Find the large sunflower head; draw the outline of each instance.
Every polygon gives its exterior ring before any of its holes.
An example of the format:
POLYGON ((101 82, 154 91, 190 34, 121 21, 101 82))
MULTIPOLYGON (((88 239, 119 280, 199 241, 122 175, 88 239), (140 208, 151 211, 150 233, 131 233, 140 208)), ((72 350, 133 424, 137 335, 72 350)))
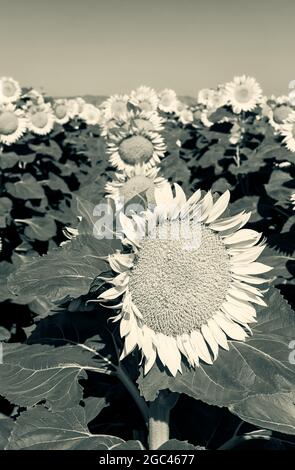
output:
POLYGON ((21 96, 21 88, 18 82, 11 78, 7 77, 1 77, 0 80, 0 103, 13 103, 19 100, 21 96))
POLYGON ((110 163, 120 170, 124 170, 135 165, 142 165, 149 168, 160 162, 160 158, 164 156, 166 148, 163 138, 159 133, 140 129, 136 126, 132 126, 127 130, 121 129, 109 139, 108 144, 107 151, 110 156, 110 163))
POLYGON ((125 205, 128 202, 138 195, 145 192, 148 204, 155 204, 155 198, 154 194, 156 188, 160 188, 165 184, 169 183, 162 177, 158 176, 159 168, 153 167, 148 169, 141 165, 134 165, 136 166, 126 168, 124 172, 116 173, 114 179, 106 185, 106 192, 108 197, 114 200, 117 210, 121 210, 125 205))
POLYGON ((226 97, 229 103, 232 107, 235 113, 240 113, 243 111, 252 111, 261 100, 262 98, 262 91, 260 86, 256 80, 251 77, 247 77, 245 76, 235 77, 233 81, 226 84, 225 89, 226 97))
POLYGON ((27 121, 25 116, 23 110, 17 108, 12 104, 2 104, 0 107, 0 143, 8 145, 15 143, 25 133, 27 126, 27 121))
POLYGON ((145 86, 141 86, 131 92, 130 101, 132 103, 136 106, 142 111, 146 113, 154 113, 157 109, 159 100, 155 90, 149 87, 145 86))
POLYGON ((231 217, 221 217, 227 209, 230 197, 228 190, 216 200, 209 191, 203 198, 200 189, 187 200, 181 188, 175 184, 175 198, 169 185, 155 191, 156 205, 153 210, 149 209, 140 216, 135 215, 130 218, 121 213, 122 230, 126 238, 123 243, 130 248, 130 252, 118 252, 109 256, 109 263, 116 275, 110 283, 114 285, 99 296, 99 300, 103 303, 123 298, 114 308, 121 308, 115 320, 120 321, 120 333, 125 340, 122 358, 129 354, 137 347, 142 351, 146 374, 158 358, 174 376, 180 371, 183 357, 194 367, 198 367, 200 359, 210 365, 217 358, 219 347, 229 349, 228 338, 243 341, 251 331, 249 324, 255 321, 256 312, 252 304, 265 305, 262 292, 257 286, 266 281, 258 275, 268 272, 270 268, 256 260, 264 248, 264 243, 257 231, 241 228, 249 221, 250 214, 244 212, 231 217))
POLYGON ((44 103, 39 105, 32 105, 27 108, 26 116, 27 120, 28 129, 33 133, 39 135, 46 135, 50 133, 54 126, 54 118, 51 107, 49 104, 44 103))

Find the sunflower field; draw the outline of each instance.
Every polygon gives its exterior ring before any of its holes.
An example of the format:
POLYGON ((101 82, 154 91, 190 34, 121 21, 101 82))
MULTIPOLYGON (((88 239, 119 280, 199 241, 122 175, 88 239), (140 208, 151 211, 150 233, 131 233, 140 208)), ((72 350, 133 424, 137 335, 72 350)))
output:
POLYGON ((23 88, 11 77, 0 78, 0 446, 1 450, 131 450, 294 449, 295 445, 295 257, 295 96, 265 96, 255 78, 240 76, 214 89, 202 89, 196 98, 179 98, 172 89, 156 90, 143 85, 125 95, 114 95, 106 99, 50 98, 30 88, 23 88))

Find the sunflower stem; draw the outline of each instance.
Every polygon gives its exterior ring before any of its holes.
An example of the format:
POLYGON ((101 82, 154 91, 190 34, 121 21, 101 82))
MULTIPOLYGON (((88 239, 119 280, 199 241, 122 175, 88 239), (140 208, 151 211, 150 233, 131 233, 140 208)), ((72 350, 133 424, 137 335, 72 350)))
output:
POLYGON ((158 449, 164 443, 169 440, 170 430, 170 414, 171 410, 175 405, 178 399, 179 394, 170 392, 167 390, 163 390, 165 391, 160 391, 158 397, 154 401, 150 403, 149 412, 149 449, 154 450, 158 449))
POLYGON ((139 409, 146 424, 147 425, 148 424, 149 412, 148 406, 143 398, 140 394, 138 389, 130 378, 126 371, 125 370, 122 365, 119 365, 116 369, 116 374, 131 395, 139 409))

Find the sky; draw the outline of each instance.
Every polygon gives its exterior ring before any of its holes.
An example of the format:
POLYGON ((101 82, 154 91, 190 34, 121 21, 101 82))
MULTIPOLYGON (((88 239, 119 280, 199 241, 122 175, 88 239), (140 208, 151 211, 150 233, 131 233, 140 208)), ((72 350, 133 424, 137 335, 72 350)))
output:
POLYGON ((0 76, 12 76, 24 86, 34 86, 53 96, 94 95, 107 95, 117 93, 125 93, 144 83, 157 89, 172 88, 180 95, 197 96, 198 90, 205 87, 214 87, 219 83, 227 82, 235 75, 245 74, 256 77, 266 94, 287 94, 289 82, 295 79, 294 41, 295 0, 85 0, 0 0, 0 76))

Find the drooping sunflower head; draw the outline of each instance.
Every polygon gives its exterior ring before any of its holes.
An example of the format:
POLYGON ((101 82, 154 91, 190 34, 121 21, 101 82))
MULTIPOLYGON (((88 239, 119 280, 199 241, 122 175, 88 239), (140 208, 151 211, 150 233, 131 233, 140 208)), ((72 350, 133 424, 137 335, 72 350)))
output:
POLYGON ((115 134, 109 139, 108 144, 107 151, 110 156, 110 163, 121 171, 131 166, 140 165, 150 168, 160 161, 160 158, 164 156, 166 149, 166 147, 162 137, 159 133, 147 131, 132 126, 127 130, 121 130, 115 134))
POLYGON ((256 286, 265 282, 259 275, 270 271, 269 267, 256 261, 265 246, 260 234, 253 230, 243 229, 251 214, 243 212, 234 216, 221 218, 230 202, 228 190, 216 200, 209 191, 203 198, 200 189, 187 200, 181 188, 175 184, 175 198, 170 185, 155 190, 156 207, 139 216, 127 217, 122 213, 121 222, 126 245, 130 246, 130 253, 117 253, 109 256, 110 266, 117 274, 111 282, 112 287, 98 297, 102 303, 123 297, 121 303, 113 308, 121 309, 115 320, 120 321, 120 332, 125 341, 122 357, 128 355, 137 347, 141 350, 146 374, 158 358, 174 376, 180 371, 183 358, 193 367, 198 367, 200 359, 210 365, 218 357, 219 346, 229 350, 228 339, 244 341, 250 331, 249 323, 255 322, 256 311, 252 304, 265 305, 262 291, 256 286))
POLYGON ((49 104, 44 103, 39 105, 32 105, 28 107, 26 115, 28 128, 32 133, 39 135, 45 135, 49 134, 52 130, 54 126, 54 118, 51 107, 49 104))
POLYGON ((21 88, 18 82, 11 78, 7 77, 1 77, 0 80, 0 103, 13 103, 19 100, 21 96, 21 88))
POLYGON ((225 89, 226 97, 229 103, 232 107, 235 113, 240 113, 243 111, 252 111, 260 102, 262 98, 262 91, 260 86, 256 80, 251 77, 242 76, 240 77, 235 77, 233 81, 226 84, 225 89))
POLYGON ((146 113, 152 113, 156 112, 158 105, 159 100, 157 94, 154 89, 146 86, 141 86, 132 91, 130 97, 130 102, 136 106, 142 111, 146 113))
POLYGON ((12 104, 0 105, 0 143, 8 145, 15 143, 25 133, 27 126, 27 121, 24 114, 23 110, 17 108, 12 104))
POLYGON ((146 194, 147 204, 155 204, 155 198, 154 194, 156 188, 159 188, 168 183, 163 177, 158 176, 159 168, 153 167, 149 169, 141 165, 136 165, 133 167, 126 168, 124 172, 116 173, 114 179, 106 185, 106 192, 108 197, 114 200, 117 210, 121 210, 125 205, 127 203, 138 195, 144 193, 146 194))

